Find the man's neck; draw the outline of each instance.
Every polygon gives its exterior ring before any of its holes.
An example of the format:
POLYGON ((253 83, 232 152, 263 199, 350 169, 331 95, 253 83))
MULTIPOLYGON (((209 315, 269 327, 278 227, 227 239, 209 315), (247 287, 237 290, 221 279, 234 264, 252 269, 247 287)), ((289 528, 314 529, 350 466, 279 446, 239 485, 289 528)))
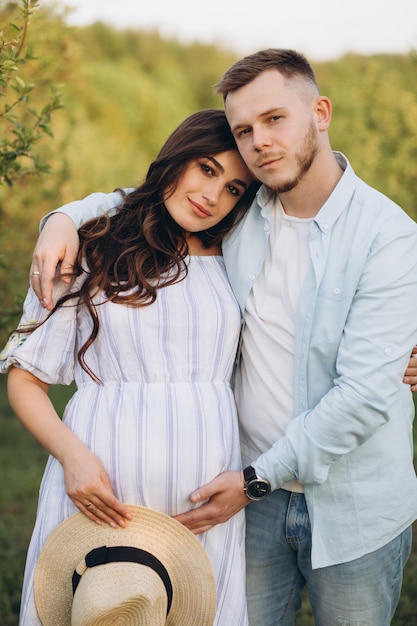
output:
POLYGON ((295 188, 288 192, 279 194, 279 198, 286 214, 292 216, 300 218, 308 218, 315 217, 329 197, 338 183, 343 174, 343 171, 332 152, 329 152, 325 158, 318 159, 295 188))

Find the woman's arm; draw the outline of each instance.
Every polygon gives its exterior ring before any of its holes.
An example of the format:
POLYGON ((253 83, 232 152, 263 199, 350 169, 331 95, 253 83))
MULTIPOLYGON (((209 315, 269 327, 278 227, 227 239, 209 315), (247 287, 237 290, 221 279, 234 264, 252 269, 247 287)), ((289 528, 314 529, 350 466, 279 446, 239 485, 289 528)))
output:
POLYGON ((108 475, 102 463, 62 421, 56 412, 47 394, 49 386, 30 373, 20 368, 12 367, 8 375, 8 397, 13 410, 26 428, 41 445, 61 463, 64 472, 67 494, 79 510, 92 520, 99 524, 105 522, 114 527, 119 526, 126 527, 126 520, 131 519, 127 509, 114 495, 108 475))

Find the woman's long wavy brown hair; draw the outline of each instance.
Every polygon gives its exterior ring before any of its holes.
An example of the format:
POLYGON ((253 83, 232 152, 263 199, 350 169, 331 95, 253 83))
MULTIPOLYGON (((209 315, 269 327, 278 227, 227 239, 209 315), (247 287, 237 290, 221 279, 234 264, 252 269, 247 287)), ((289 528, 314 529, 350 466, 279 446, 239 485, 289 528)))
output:
MULTIPOLYGON (((188 271, 185 261, 188 254, 188 248, 185 231, 173 220, 164 205, 164 197, 174 192, 190 161, 203 157, 212 156, 230 150, 238 150, 223 110, 210 109, 196 113, 187 118, 170 136, 150 166, 144 182, 132 192, 125 196, 122 207, 111 217, 105 215, 90 221, 79 229, 80 247, 74 269, 75 275, 86 274, 86 278, 79 290, 65 296, 58 301, 52 313, 70 299, 76 298, 78 303, 86 306, 93 320, 92 334, 78 352, 79 363, 94 379, 98 380, 85 363, 85 354, 99 333, 99 320, 93 298, 99 292, 104 292, 108 301, 133 306, 144 306, 152 304, 156 298, 158 289, 183 279, 188 271)), ((254 181, 229 214, 214 227, 194 234, 206 248, 221 243, 222 239, 247 211, 260 184, 254 181)))

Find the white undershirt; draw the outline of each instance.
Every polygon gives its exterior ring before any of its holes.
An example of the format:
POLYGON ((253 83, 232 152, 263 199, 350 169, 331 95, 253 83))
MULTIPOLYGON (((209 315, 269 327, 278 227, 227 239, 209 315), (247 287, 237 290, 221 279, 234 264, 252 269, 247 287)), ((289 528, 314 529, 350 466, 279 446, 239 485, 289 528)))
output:
MULTIPOLYGON (((300 290, 311 263, 308 244, 309 229, 312 218, 304 219, 288 216, 284 212, 281 204, 278 200, 271 210, 270 238, 264 265, 247 300, 245 316, 246 322, 242 350, 242 362, 236 380, 235 392, 241 427, 243 466, 253 463, 259 455, 269 449, 273 443, 282 437, 294 414, 293 384, 295 341, 295 316, 300 290)), ((302 491, 301 485, 295 480, 283 487, 293 491, 302 491)))

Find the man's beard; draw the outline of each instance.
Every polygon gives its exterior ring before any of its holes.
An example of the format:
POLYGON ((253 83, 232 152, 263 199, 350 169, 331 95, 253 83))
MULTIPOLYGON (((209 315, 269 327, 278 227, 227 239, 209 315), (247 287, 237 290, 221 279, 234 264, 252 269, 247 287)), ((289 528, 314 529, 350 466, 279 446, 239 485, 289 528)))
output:
POLYGON ((294 156, 298 165, 298 173, 294 178, 285 182, 270 187, 273 192, 279 194, 288 192, 295 188, 309 170, 313 163, 318 151, 318 133, 312 121, 305 137, 303 146, 300 152, 294 156))

